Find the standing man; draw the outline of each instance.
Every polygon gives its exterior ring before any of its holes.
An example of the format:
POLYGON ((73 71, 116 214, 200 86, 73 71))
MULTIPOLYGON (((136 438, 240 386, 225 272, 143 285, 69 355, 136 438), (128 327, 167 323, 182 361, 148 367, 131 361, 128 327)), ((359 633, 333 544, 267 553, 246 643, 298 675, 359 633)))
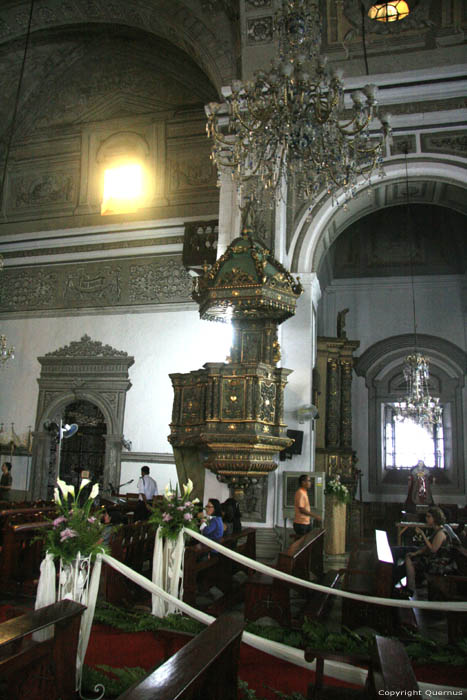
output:
POLYGON ((10 500, 10 493, 12 486, 12 478, 11 474, 12 464, 9 462, 4 462, 1 469, 2 473, 0 480, 0 499, 5 501, 10 500))
POLYGON ((308 490, 311 486, 311 477, 306 474, 300 476, 299 481, 299 487, 295 493, 294 504, 294 517, 293 528, 298 538, 306 534, 311 531, 311 518, 320 521, 322 520, 321 515, 315 512, 311 511, 309 501, 308 490))
POLYGON ((139 497, 137 506, 135 510, 135 521, 140 520, 145 520, 149 518, 150 514, 149 504, 151 503, 154 496, 158 494, 158 489, 156 481, 150 476, 149 477, 150 470, 148 466, 143 466, 141 469, 141 476, 138 482, 138 487, 139 497))

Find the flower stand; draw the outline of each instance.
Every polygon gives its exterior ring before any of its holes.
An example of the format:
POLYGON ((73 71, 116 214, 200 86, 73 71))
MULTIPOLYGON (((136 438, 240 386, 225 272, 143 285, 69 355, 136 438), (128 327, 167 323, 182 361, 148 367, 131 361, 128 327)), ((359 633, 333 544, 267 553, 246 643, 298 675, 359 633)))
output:
POLYGON ((326 496, 325 509, 325 516, 324 527, 326 528, 325 539, 325 553, 331 555, 344 554, 346 547, 346 503, 336 498, 336 496, 330 494, 326 496))

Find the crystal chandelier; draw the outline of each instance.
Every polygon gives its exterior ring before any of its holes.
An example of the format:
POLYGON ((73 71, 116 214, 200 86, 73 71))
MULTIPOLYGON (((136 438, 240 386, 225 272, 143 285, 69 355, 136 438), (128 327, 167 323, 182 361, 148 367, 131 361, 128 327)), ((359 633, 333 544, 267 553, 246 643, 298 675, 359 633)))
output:
MULTIPOLYGON (((9 359, 13 359, 14 357, 15 348, 11 346, 12 347, 7 347, 7 339, 5 335, 0 335, 0 368, 5 366, 9 359)), ((3 259, 0 254, 0 272, 3 267, 3 259)))
POLYGON ((405 380, 407 384, 407 394, 402 401, 396 403, 396 416, 399 420, 410 419, 417 423, 426 426, 437 424, 441 422, 442 414, 442 409, 439 403, 439 398, 435 398, 431 397, 428 386, 429 372, 429 364, 426 358, 420 352, 416 352, 407 356, 403 368, 403 372, 405 380))
POLYGON ((357 180, 362 177, 368 181, 376 170, 382 175, 383 143, 391 132, 388 115, 379 115, 384 135, 371 134, 369 128, 372 119, 377 115, 376 86, 370 85, 351 94, 352 107, 344 108, 344 89, 341 70, 328 70, 325 57, 320 56, 321 28, 319 12, 316 0, 282 0, 282 4, 275 17, 275 30, 279 37, 279 55, 268 72, 257 71, 253 80, 247 82, 233 81, 232 87, 223 90, 225 104, 211 103, 206 107, 208 136, 213 139, 212 157, 218 166, 229 168, 238 185, 250 184, 251 195, 257 200, 263 190, 273 191, 277 199, 281 197, 283 183, 292 182, 299 198, 313 200, 323 188, 330 194, 343 190, 347 198, 354 196, 357 180))
POLYGON ((13 346, 7 348, 7 339, 5 335, 0 335, 0 357, 1 367, 5 366, 9 359, 14 359, 14 355, 15 349, 13 346))

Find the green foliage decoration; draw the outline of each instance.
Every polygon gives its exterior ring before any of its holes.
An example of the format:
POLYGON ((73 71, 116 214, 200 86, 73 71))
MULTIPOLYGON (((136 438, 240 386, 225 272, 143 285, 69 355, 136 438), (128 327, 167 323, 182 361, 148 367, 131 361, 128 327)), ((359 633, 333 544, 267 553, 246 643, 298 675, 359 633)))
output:
POLYGON ((57 478, 58 487, 54 488, 54 499, 57 509, 56 517, 51 521, 52 527, 47 529, 38 539, 44 539, 44 548, 56 558, 61 558, 64 563, 69 563, 75 559, 79 552, 83 558, 90 555, 94 556, 101 551, 107 551, 106 547, 102 545, 104 526, 99 519, 92 514, 93 503, 99 492, 99 484, 94 484, 89 494, 83 489, 90 483, 90 479, 82 479, 78 492, 76 494, 74 487, 57 478))
POLYGON ((151 509, 153 511, 148 521, 159 527, 163 537, 173 540, 177 539, 180 532, 184 527, 193 530, 199 530, 199 522, 197 515, 200 509, 199 504, 199 499, 190 499, 193 488, 193 484, 190 478, 187 483, 183 485, 183 494, 179 495, 177 487, 173 492, 168 485, 164 493, 162 502, 151 509))

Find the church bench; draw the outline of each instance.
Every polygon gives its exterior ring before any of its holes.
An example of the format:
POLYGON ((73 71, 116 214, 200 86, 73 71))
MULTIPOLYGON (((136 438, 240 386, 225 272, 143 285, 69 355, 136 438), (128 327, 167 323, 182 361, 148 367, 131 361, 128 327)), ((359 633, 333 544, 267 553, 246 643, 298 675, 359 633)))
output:
POLYGON ((53 527, 51 521, 37 521, 15 524, 8 524, 3 533, 3 544, 0 559, 0 590, 4 592, 22 593, 31 595, 35 593, 40 572, 40 567, 44 554, 44 546, 40 536, 47 528, 53 527))
MULTIPOLYGON (((197 595, 207 591, 214 586, 220 589, 224 594, 223 598, 208 606, 206 610, 212 614, 219 614, 226 605, 233 604, 243 593, 242 589, 234 590, 235 584, 233 577, 237 572, 243 570, 250 574, 251 570, 220 554, 215 553, 207 546, 200 544, 189 544, 185 547, 184 564, 183 591, 183 601, 195 607, 197 595), (207 554, 210 558, 205 558, 207 554)), ((223 537, 220 544, 253 560, 256 560, 256 531, 252 528, 245 528, 241 532, 223 537)))
POLYGON ((75 678, 76 656, 82 612, 87 608, 73 601, 64 600, 12 619, 0 624, 0 696, 15 700, 28 697, 31 692, 34 697, 42 697, 48 700, 75 700, 75 678), (51 638, 41 642, 35 641, 31 638, 32 633, 51 626, 52 634, 51 638))
MULTIPOLYGON (((137 522, 119 527, 113 534, 109 543, 110 555, 140 574, 152 574, 152 559, 154 547, 155 529, 153 525, 145 521, 137 522)), ((101 576, 100 591, 106 601, 112 604, 117 605, 125 601, 129 602, 133 601, 136 589, 134 585, 124 576, 107 565, 103 563, 101 576)))
POLYGON ((243 628, 243 619, 235 614, 220 617, 188 643, 162 665, 140 682, 135 684, 123 694, 119 696, 119 700, 192 700, 197 697, 206 700, 237 700, 238 688, 237 674, 241 639, 243 628))
MULTIPOLYGON (((343 590, 364 595, 388 598, 394 597, 393 572, 394 563, 386 532, 382 530, 376 530, 374 538, 370 540, 360 542, 351 552, 347 566, 343 571, 343 590)), ((342 625, 353 629, 360 626, 369 626, 384 634, 393 634, 402 626, 416 629, 417 625, 415 616, 412 609, 406 608, 398 608, 367 603, 345 598, 342 601, 342 625)))
POLYGON ((368 668, 368 676, 365 686, 360 689, 345 689, 345 697, 354 697, 362 700, 367 698, 375 700, 383 696, 419 695, 420 691, 406 650, 400 641, 376 635, 371 655, 352 654, 309 648, 305 648, 305 660, 309 662, 316 660, 315 682, 308 687, 307 700, 322 700, 343 696, 343 689, 327 688, 323 685, 325 672, 324 661, 334 661, 368 668))
MULTIPOLYGON (((441 575, 435 574, 427 574, 426 578, 428 586, 428 599, 434 601, 463 602, 467 600, 467 550, 461 546, 459 549, 454 550, 454 555, 458 569, 458 573, 441 575)), ((467 613, 459 611, 446 612, 449 643, 454 644, 459 640, 467 636, 467 613)))
MULTIPOLYGON (((305 609, 310 617, 320 610, 324 613, 324 601, 320 598, 321 594, 308 591, 300 586, 286 583, 274 577, 256 573, 245 585, 245 618, 252 621, 264 616, 273 617, 280 625, 291 626, 290 592, 292 588, 306 595, 305 609)), ((323 547, 325 528, 316 528, 307 534, 293 542, 285 552, 280 552, 275 569, 304 580, 310 581, 310 571, 315 575, 317 582, 321 582, 323 577, 323 547)), ((335 574, 332 579, 336 586, 338 581, 335 574)))

